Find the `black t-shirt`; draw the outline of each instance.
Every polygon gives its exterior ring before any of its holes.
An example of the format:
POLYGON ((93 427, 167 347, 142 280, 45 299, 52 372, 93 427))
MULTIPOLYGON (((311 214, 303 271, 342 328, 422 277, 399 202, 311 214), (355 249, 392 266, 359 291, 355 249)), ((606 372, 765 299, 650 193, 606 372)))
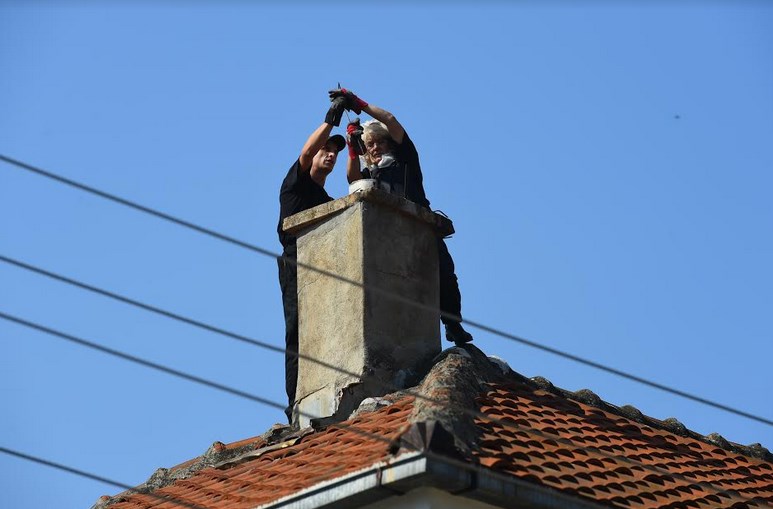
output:
POLYGON ((391 193, 402 196, 428 209, 430 204, 426 197, 423 185, 423 178, 419 162, 419 158, 416 147, 405 132, 402 143, 398 145, 394 155, 396 159, 391 165, 382 168, 361 170, 365 178, 374 178, 386 186, 391 193))
POLYGON ((282 231, 282 223, 285 218, 302 211, 332 200, 325 190, 311 178, 310 173, 301 170, 300 161, 296 160, 290 169, 281 186, 279 195, 280 205, 280 215, 277 229, 280 241, 285 248, 296 245, 296 236, 282 231))

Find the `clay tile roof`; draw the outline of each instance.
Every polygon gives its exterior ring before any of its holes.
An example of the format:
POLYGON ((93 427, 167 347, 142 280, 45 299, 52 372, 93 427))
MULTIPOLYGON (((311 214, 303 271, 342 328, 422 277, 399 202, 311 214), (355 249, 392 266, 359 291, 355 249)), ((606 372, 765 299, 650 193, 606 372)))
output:
POLYGON ((437 405, 397 393, 385 397, 380 408, 364 412, 345 422, 322 429, 294 431, 278 425, 262 436, 227 445, 216 442, 203 456, 168 470, 160 470, 137 490, 153 493, 129 492, 98 502, 95 507, 117 509, 175 509, 181 506, 158 498, 162 496, 211 509, 251 509, 353 474, 377 464, 388 464, 416 451, 446 455, 477 470, 601 506, 628 508, 748 508, 773 507, 773 457, 761 446, 748 447, 694 434, 680 425, 649 418, 630 408, 617 408, 587 394, 571 393, 557 389, 543 379, 529 380, 511 371, 505 373, 481 372, 483 354, 473 347, 465 347, 466 353, 453 349, 436 365, 417 389, 418 393, 451 399, 451 405, 437 405), (462 401, 485 416, 460 415, 452 409, 462 401), (432 439, 431 427, 434 422, 449 438, 444 442, 432 439), (449 380, 460 385, 449 392, 449 380))
POLYGON ((479 399, 481 408, 495 410, 504 423, 512 422, 528 434, 528 438, 502 424, 480 419, 476 421, 482 433, 476 453, 483 465, 565 491, 588 497, 614 507, 672 508, 676 507, 773 507, 773 466, 770 461, 733 453, 696 438, 680 436, 664 429, 640 423, 610 412, 539 389, 529 383, 495 383, 479 399))

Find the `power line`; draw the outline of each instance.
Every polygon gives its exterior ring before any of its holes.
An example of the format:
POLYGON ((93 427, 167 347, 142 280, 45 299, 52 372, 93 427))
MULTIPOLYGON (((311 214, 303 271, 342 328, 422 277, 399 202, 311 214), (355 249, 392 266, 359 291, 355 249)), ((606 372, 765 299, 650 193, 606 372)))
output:
POLYGON ((267 399, 233 388, 170 368, 163 365, 92 342, 23 319, 0 311, 0 318, 55 336, 91 349, 99 351, 153 369, 181 378, 241 397, 252 401, 283 410, 284 406, 267 399))
POLYGON ((69 466, 26 453, 0 446, 0 451, 4 454, 42 465, 88 479, 96 481, 132 492, 132 494, 142 494, 159 500, 164 502, 168 502, 192 509, 208 509, 204 506, 198 505, 175 499, 175 498, 157 494, 150 491, 139 490, 132 486, 69 466))
MULTIPOLYGON (((357 374, 345 371, 338 367, 306 355, 239 334, 187 317, 94 286, 26 263, 0 254, 0 261, 10 264, 23 269, 118 301, 151 312, 212 332, 258 347, 280 353, 287 353, 330 369, 336 370, 350 376, 358 376, 357 374)), ((678 390, 673 388, 647 381, 647 382, 664 391, 749 419, 768 425, 773 427, 773 421, 757 415, 678 390)), ((627 378, 637 380, 636 375, 623 374, 627 378)), ((563 356, 574 356, 564 352, 557 351, 563 356)), ((390 389, 398 390, 397 386, 390 389)))
MULTIPOLYGON (((25 170, 145 213, 175 224, 269 257, 281 259, 298 266, 355 286, 372 291, 417 308, 434 312, 446 317, 460 319, 458 316, 444 312, 432 306, 417 302, 395 293, 343 277, 335 273, 300 262, 293 258, 283 256, 266 249, 170 215, 121 197, 95 188, 0 154, 0 160, 25 170)), ((536 342, 466 318, 464 323, 489 333, 608 373, 680 397, 743 417, 773 426, 773 421, 755 415, 645 378, 536 342)))
MULTIPOLYGON (((86 340, 0 311, 0 318, 100 352, 146 367, 245 399, 278 409, 283 410, 283 405, 268 399, 258 396, 157 363, 86 340)), ((121 488, 139 492, 130 486, 69 467, 6 449, 0 447, 0 451, 102 482, 115 485, 121 488)), ((382 442, 388 445, 392 445, 392 440, 382 436, 362 430, 353 425, 344 423, 337 423, 333 426, 346 429, 362 436, 382 442)), ((476 472, 484 471, 478 466, 456 461, 436 454, 431 451, 420 451, 417 446, 407 443, 406 447, 443 461, 452 462, 463 468, 476 472)), ((502 474, 487 471, 488 475, 492 475, 512 484, 513 480, 502 474)), ((298 412, 303 416, 311 418, 317 417, 308 413, 298 412)), ((168 497, 158 496, 161 500, 172 501, 168 497)), ((196 509, 203 509, 199 506, 187 506, 196 509)))
MULTIPOLYGON (((393 292, 349 279, 329 271, 298 261, 294 258, 281 255, 269 250, 165 213, 93 187, 0 154, 0 160, 17 167, 82 191, 89 193, 197 232, 257 253, 266 256, 286 261, 297 266, 388 297, 399 302, 424 310, 434 312, 441 316, 457 320, 462 318, 443 311, 433 306, 418 302, 393 292)), ((469 319, 463 319, 464 323, 483 331, 611 374, 668 393, 750 419, 773 426, 773 421, 707 399, 588 359, 545 345, 469 319)))
MULTIPOLYGON (((145 311, 152 312, 186 324, 258 347, 279 353, 288 353, 296 357, 348 376, 358 379, 360 375, 319 359, 290 349, 286 349, 249 337, 238 334, 162 309, 80 282, 4 256, 0 254, 0 260, 48 277, 119 301, 139 308, 145 311)), ((392 391, 402 391, 406 394, 431 403, 442 405, 442 401, 393 384, 386 381, 378 381, 382 388, 392 391)), ((505 427, 510 424, 506 421, 502 421, 477 411, 469 409, 461 409, 462 412, 468 415, 489 420, 505 427)), ((48 333, 48 330, 38 329, 48 333)), ((33 325, 27 325, 34 328, 33 325)))
MULTIPOLYGON (((396 293, 344 277, 336 273, 301 262, 293 257, 287 257, 278 253, 238 239, 143 205, 135 202, 44 170, 0 154, 0 160, 20 168, 69 186, 128 207, 174 224, 265 256, 285 261, 294 265, 351 285, 386 296, 400 302, 456 320, 462 320, 459 316, 441 310, 434 306, 418 302, 396 293)), ((465 323, 475 324, 465 319, 465 323)))
MULTIPOLYGON (((129 298, 65 276, 51 272, 46 270, 0 254, 1 261, 38 274, 118 301, 138 308, 153 313, 212 332, 261 348, 284 354, 286 349, 214 326, 129 298)), ((313 362, 315 360, 298 354, 302 358, 313 362)), ((334 368, 333 366, 324 366, 334 368)), ((298 352, 290 352, 296 354, 298 352)))
MULTIPOLYGON (((0 261, 5 261, 45 276, 77 286, 140 308, 147 311, 156 313, 219 334, 237 339, 259 347, 282 353, 286 352, 308 361, 349 376, 358 377, 356 373, 350 372, 340 367, 294 351, 284 349, 244 336, 240 335, 130 299, 44 270, 0 255, 0 261)), ((182 377, 242 397, 282 410, 285 408, 280 404, 254 396, 239 390, 226 387, 216 383, 183 374, 182 377)), ((469 416, 486 420, 507 428, 525 429, 508 421, 493 417, 473 409, 461 408, 462 413, 469 416)), ((427 396, 411 389, 404 389, 388 382, 379 382, 383 388, 394 391, 402 390, 404 394, 438 405, 445 404, 441 400, 427 396)), ((61 336, 59 332, 19 319, 11 318, 0 311, 0 317, 5 318, 50 334, 61 336)), ((87 341, 68 337, 71 341, 91 347, 104 352, 112 354, 113 350, 100 346, 90 346, 87 341)), ((117 356, 133 361, 136 357, 117 352, 117 356)), ((157 365, 138 359, 139 363, 152 368, 157 365)), ((178 376, 170 369, 159 367, 162 371, 178 376)), ((753 416, 766 423, 767 419, 753 416)))
MULTIPOLYGON (((155 313, 168 318, 260 348, 283 354, 288 353, 293 356, 357 379, 360 375, 319 359, 290 349, 282 348, 260 340, 236 333, 187 317, 99 288, 74 279, 39 268, 11 258, 0 255, 0 260, 18 267, 74 286, 118 301, 136 307, 145 311, 155 313)), ((401 388, 386 382, 381 382, 384 388, 391 390, 401 390, 401 388)))
MULTIPOLYGON (((71 335, 0 311, 0 318, 25 326, 74 343, 89 348, 178 377, 258 403, 276 408, 283 409, 282 404, 184 372, 71 335)), ((528 428, 510 421, 502 421, 477 411, 477 415, 495 423, 521 431, 535 434, 545 438, 549 438, 584 451, 591 451, 604 457, 614 459, 630 465, 636 465, 657 474, 664 474, 693 484, 695 481, 681 474, 672 472, 622 456, 616 456, 601 449, 580 446, 554 433, 532 428, 528 428)), ((478 465, 461 461, 426 450, 421 450, 415 445, 408 443, 401 443, 407 448, 419 452, 431 458, 477 473, 483 472, 509 484, 514 482, 511 477, 489 469, 485 470, 478 465)), ((126 485, 75 469, 13 451, 0 447, 0 451, 79 475, 127 489, 126 485)), ((377 434, 362 430, 353 425, 341 422, 332 425, 381 442, 391 445, 392 440, 377 434)), ((177 502, 166 497, 128 487, 132 491, 156 497, 166 501, 177 502)), ((708 483, 703 484, 717 493, 729 493, 708 483)), ((737 498, 747 501, 754 500, 734 492, 737 498)), ((306 417, 316 417, 306 413, 300 413, 306 417)), ((180 503, 195 509, 203 508, 180 503)))
POLYGON ((135 202, 64 177, 33 166, 0 154, 0 160, 20 168, 69 186, 145 213, 175 224, 255 252, 272 257, 279 257, 276 253, 251 244, 193 223, 142 205, 135 202))

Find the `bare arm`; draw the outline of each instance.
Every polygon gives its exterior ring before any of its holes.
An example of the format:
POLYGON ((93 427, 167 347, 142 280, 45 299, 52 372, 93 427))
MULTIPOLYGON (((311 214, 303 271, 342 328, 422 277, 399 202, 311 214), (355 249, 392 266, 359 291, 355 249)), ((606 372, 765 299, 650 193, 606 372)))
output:
POLYGON ((362 179, 360 157, 352 157, 350 156, 347 161, 347 179, 350 184, 358 180, 362 179))
POLYGON ((312 162, 314 157, 317 153, 324 145, 328 139, 333 127, 330 123, 324 122, 310 135, 303 147, 299 159, 300 163, 300 167, 303 172, 309 172, 311 168, 312 162))
POLYGON ((402 126, 393 114, 379 107, 372 104, 369 104, 362 109, 366 112, 373 118, 385 124, 391 137, 398 145, 402 143, 405 131, 402 126))

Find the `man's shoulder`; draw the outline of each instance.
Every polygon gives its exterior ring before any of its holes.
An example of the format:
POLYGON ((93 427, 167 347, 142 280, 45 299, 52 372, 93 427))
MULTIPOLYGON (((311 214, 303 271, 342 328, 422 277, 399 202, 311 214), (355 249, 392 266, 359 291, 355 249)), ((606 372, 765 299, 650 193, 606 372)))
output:
POLYGON ((298 157, 293 163, 290 167, 287 175, 290 176, 292 175, 299 176, 303 173, 301 170, 301 165, 300 160, 298 157))
POLYGON ((296 161, 292 164, 283 180, 281 187, 281 191, 285 191, 290 189, 294 187, 298 182, 301 179, 302 175, 300 164, 300 160, 296 158, 296 161))

